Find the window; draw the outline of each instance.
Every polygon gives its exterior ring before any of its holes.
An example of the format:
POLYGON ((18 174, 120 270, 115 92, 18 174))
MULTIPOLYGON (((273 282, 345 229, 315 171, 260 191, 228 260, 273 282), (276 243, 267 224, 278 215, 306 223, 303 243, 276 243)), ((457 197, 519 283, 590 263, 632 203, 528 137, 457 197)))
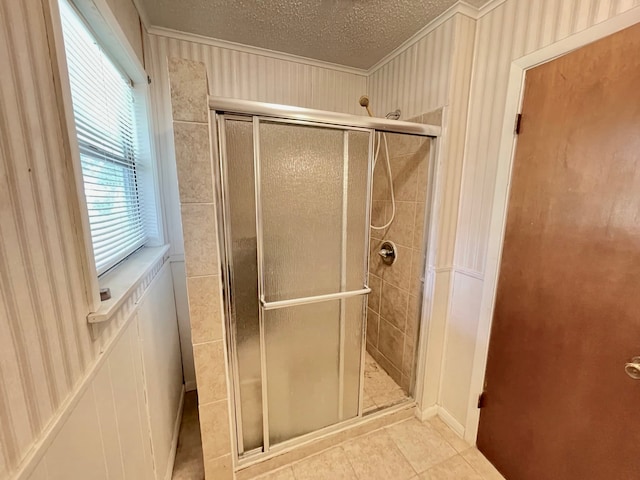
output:
POLYGON ((111 268, 146 243, 148 235, 145 220, 141 174, 144 169, 137 125, 136 96, 133 83, 107 55, 77 12, 65 1, 60 1, 62 25, 83 179, 96 268, 98 276, 111 268))

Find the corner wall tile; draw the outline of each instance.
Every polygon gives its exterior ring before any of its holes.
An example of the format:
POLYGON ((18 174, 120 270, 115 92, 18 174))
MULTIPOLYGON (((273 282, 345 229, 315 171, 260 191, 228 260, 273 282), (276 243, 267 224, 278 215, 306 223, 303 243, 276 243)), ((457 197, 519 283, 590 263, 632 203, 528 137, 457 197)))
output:
POLYGON ((402 370, 403 359, 404 337, 405 337, 401 330, 398 329, 383 318, 380 318, 379 327, 378 349, 385 357, 391 361, 398 370, 402 370))
POLYGON ((222 339, 223 334, 220 299, 220 280, 218 276, 204 276, 187 278, 187 285, 189 308, 189 314, 191 327, 192 343, 197 344, 222 339))
POLYGON ((366 342, 377 348, 378 343, 379 321, 379 315, 369 308, 367 311, 367 319, 366 342))
POLYGON ((205 480, 233 480, 234 476, 231 455, 224 455, 224 456, 206 461, 204 466, 205 472, 205 480))
POLYGON ((227 398, 226 377, 224 357, 224 344, 220 339, 219 341, 193 345, 197 383, 198 397, 200 404, 206 404, 227 398))
POLYGON ((208 90, 206 68, 204 64, 200 62, 178 58, 168 58, 168 64, 172 111, 174 121, 189 121, 194 122, 207 123, 208 119, 208 90))
POLYGON ((180 201, 182 203, 214 203, 212 167, 208 124, 202 124, 178 122, 174 122, 174 139, 180 201))
POLYGON ((186 277, 218 274, 219 270, 215 212, 215 204, 186 204, 181 206, 185 256, 186 277))
POLYGON ((406 322, 406 317, 408 305, 408 293, 390 284, 383 282, 381 308, 381 317, 385 319, 402 331, 404 331, 406 322))
POLYGON ((214 403, 200 405, 199 409, 203 454, 205 465, 210 461, 227 454, 231 452, 227 400, 225 399, 214 403))

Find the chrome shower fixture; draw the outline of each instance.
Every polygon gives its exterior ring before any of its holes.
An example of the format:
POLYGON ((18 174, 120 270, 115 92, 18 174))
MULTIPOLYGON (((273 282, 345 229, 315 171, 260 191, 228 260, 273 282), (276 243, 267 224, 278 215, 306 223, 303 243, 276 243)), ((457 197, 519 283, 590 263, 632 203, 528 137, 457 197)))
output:
POLYGON ((399 120, 399 119, 401 115, 401 110, 399 109, 395 109, 397 110, 387 113, 386 118, 389 119, 395 120, 399 120))

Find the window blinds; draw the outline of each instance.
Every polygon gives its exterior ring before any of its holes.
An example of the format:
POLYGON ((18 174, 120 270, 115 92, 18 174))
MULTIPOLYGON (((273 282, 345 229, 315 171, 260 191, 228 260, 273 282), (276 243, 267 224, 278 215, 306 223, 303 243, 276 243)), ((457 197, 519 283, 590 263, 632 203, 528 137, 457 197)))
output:
POLYGON ((65 46, 80 155, 96 268, 99 276, 145 243, 146 237, 141 205, 136 161, 138 152, 133 89, 130 82, 106 55, 77 13, 70 5, 63 1, 60 5, 65 46))

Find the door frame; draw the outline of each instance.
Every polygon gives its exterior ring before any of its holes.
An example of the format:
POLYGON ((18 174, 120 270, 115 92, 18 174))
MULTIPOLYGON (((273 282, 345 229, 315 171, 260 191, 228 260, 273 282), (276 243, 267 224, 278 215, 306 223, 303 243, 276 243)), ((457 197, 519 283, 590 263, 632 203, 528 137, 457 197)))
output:
POLYGON ((477 403, 479 394, 483 391, 498 280, 504 242, 510 185, 513 163, 517 146, 517 136, 514 131, 514 120, 517 114, 521 112, 526 73, 530 69, 564 55, 640 22, 640 7, 636 7, 628 11, 513 61, 510 67, 504 115, 502 124, 498 155, 498 162, 491 214, 486 263, 472 371, 465 429, 465 440, 475 445, 478 432, 480 413, 477 403))

